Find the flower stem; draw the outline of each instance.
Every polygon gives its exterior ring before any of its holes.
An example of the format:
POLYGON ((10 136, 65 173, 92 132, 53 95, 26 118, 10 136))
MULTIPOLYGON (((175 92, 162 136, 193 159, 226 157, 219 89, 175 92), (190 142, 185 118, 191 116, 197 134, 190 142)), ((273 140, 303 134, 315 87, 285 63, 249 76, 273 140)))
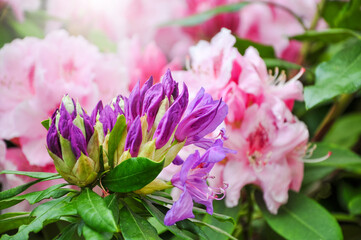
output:
POLYGON ((243 230, 243 235, 245 240, 252 240, 252 224, 254 208, 253 203, 254 205, 254 188, 251 186, 247 186, 246 189, 246 194, 248 206, 248 211, 245 224, 244 223, 243 230))
POLYGON ((324 136, 330 128, 337 117, 340 116, 351 102, 353 98, 353 94, 342 94, 336 102, 334 103, 316 131, 313 138, 312 137, 312 141, 321 141, 324 136))

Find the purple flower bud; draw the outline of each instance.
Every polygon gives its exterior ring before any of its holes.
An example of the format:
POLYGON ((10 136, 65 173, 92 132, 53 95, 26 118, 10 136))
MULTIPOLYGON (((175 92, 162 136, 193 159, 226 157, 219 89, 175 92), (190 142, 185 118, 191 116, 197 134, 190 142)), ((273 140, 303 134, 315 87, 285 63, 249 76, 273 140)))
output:
POLYGON ((82 132, 78 127, 73 124, 72 124, 70 132, 70 138, 71 148, 74 154, 77 159, 81 156, 81 152, 83 152, 86 156, 87 154, 87 150, 86 152, 87 144, 86 140, 82 132))
POLYGON ((66 111, 65 107, 61 107, 59 112, 60 114, 60 116, 58 126, 60 134, 66 139, 69 139, 70 133, 70 125, 74 124, 72 123, 72 119, 73 120, 71 116, 67 110, 66 111))
MULTIPOLYGON (((62 158, 62 154, 60 144, 59 138, 55 123, 55 117, 53 117, 52 120, 52 122, 47 134, 47 145, 49 150, 60 158, 62 158)), ((57 112, 56 110, 55 112, 57 112)))
POLYGON ((217 101, 213 101, 210 95, 204 93, 204 89, 201 89, 198 93, 195 99, 191 102, 186 111, 186 115, 179 125, 175 134, 175 138, 179 141, 183 141, 187 138, 186 145, 193 143, 201 139, 201 138, 215 130, 224 119, 227 115, 228 109, 227 105, 221 100, 217 101))
POLYGON ((94 126, 96 122, 96 118, 99 112, 100 115, 100 113, 103 109, 103 104, 101 100, 97 103, 97 104, 95 108, 93 109, 90 119, 91 126, 92 125, 94 126))
POLYGON ((129 129, 126 140, 125 145, 125 151, 129 150, 131 155, 133 157, 138 155, 139 149, 142 142, 142 133, 141 122, 139 116, 137 116, 137 117, 133 122, 129 129))
POLYGON ((100 113, 99 120, 103 125, 103 129, 104 133, 105 136, 108 132, 108 130, 111 131, 116 123, 117 117, 118 116, 114 111, 109 105, 106 105, 100 113))
POLYGON ((154 85, 146 92, 143 103, 142 116, 146 113, 147 115, 148 129, 147 129, 149 132, 152 127, 158 111, 162 100, 164 99, 163 87, 161 83, 158 83, 154 85))
POLYGON ((178 97, 167 111, 160 121, 160 122, 154 134, 153 139, 156 139, 156 148, 158 149, 164 146, 168 141, 179 122, 187 106, 188 102, 188 90, 185 84, 183 84, 183 90, 182 94, 178 97))
POLYGON ((162 83, 164 90, 165 95, 170 99, 170 96, 174 94, 175 95, 179 94, 178 93, 178 85, 173 79, 171 74, 170 69, 167 69, 167 70, 162 79, 162 83))
POLYGON ((151 76, 144 84, 140 91, 140 103, 143 103, 145 96, 146 92, 153 86, 153 77, 151 76))
POLYGON ((125 111, 126 115, 127 123, 131 123, 136 117, 140 115, 141 107, 140 97, 140 93, 139 80, 138 82, 130 94, 129 97, 125 103, 125 111))

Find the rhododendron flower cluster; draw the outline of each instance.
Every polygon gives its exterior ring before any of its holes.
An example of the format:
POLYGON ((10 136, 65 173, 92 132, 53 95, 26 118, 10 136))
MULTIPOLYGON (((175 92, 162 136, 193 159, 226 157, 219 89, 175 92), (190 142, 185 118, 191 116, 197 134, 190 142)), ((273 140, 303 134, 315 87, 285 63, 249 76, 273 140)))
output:
MULTIPOLYGON (((83 38, 70 36, 64 31, 56 31, 48 35, 43 39, 28 37, 22 40, 18 39, 0 49, 0 80, 1 84, 0 93, 0 138, 13 141, 19 147, 23 153, 17 154, 18 158, 6 157, 7 161, 13 161, 14 166, 24 165, 16 162, 26 162, 34 167, 44 167, 44 171, 50 169, 54 170, 52 163, 44 147, 46 132, 39 123, 56 109, 62 96, 67 93, 77 98, 85 109, 89 109, 94 106, 100 97, 108 101, 117 93, 127 93, 126 83, 123 79, 122 67, 113 55, 100 53, 98 49, 83 38)), ((1 160, 1 169, 6 168, 7 163, 1 160)), ((3 183, 7 186, 12 184, 3 183)), ((15 148, 8 151, 13 152, 15 148)), ((16 166, 14 170, 20 169, 16 166)))
POLYGON ((291 110, 295 100, 302 100, 302 86, 298 79, 302 71, 292 79, 286 81, 284 74, 270 76, 263 61, 254 48, 249 48, 243 57, 233 46, 236 40, 227 29, 223 29, 210 42, 202 41, 190 49, 191 65, 189 70, 174 73, 177 77, 187 83, 190 89, 196 88, 201 84, 214 97, 223 99, 229 105, 229 113, 225 120, 228 139, 225 143, 227 147, 237 150, 237 154, 228 154, 223 161, 217 163, 211 174, 215 175, 217 180, 210 180, 213 186, 220 187, 225 181, 229 186, 226 191, 226 203, 228 207, 236 206, 240 197, 240 191, 247 184, 252 183, 261 187, 264 193, 264 198, 268 208, 272 213, 276 213, 280 205, 286 203, 289 189, 299 191, 303 176, 303 165, 302 158, 306 152, 308 137, 308 132, 305 125, 292 115, 291 110))
MULTIPOLYGON (((57 170, 66 181, 81 187, 90 186, 96 182, 101 170, 110 171, 122 168, 122 164, 135 158, 139 161, 150 161, 167 166, 174 160, 183 146, 205 141, 210 144, 200 144, 207 150, 201 158, 199 151, 189 157, 184 163, 178 161, 177 165, 183 164, 181 170, 172 178, 172 184, 183 191, 181 199, 176 202, 165 219, 165 225, 171 225, 186 218, 192 217, 193 200, 206 206, 208 213, 212 214, 212 200, 217 198, 217 192, 210 191, 206 181, 206 177, 216 162, 220 161, 229 153, 233 151, 223 147, 223 141, 203 137, 215 130, 226 117, 228 109, 226 104, 221 100, 214 100, 201 89, 197 97, 188 105, 188 87, 183 83, 183 90, 179 92, 178 84, 173 79, 169 70, 163 76, 161 83, 153 84, 152 77, 141 87, 137 84, 128 97, 120 95, 113 100, 109 105, 103 106, 101 100, 96 106, 89 117, 80 104, 71 99, 68 95, 64 96, 60 108, 55 111, 51 118, 51 124, 47 136, 47 144, 50 155, 53 159, 57 170), (113 140, 115 135, 118 140, 113 140), (100 151, 101 145, 104 152, 100 151)), ((147 193, 170 187, 164 182, 157 178, 148 184, 137 188, 137 193, 147 193)), ((113 185, 104 185, 113 191, 124 191, 113 185)))

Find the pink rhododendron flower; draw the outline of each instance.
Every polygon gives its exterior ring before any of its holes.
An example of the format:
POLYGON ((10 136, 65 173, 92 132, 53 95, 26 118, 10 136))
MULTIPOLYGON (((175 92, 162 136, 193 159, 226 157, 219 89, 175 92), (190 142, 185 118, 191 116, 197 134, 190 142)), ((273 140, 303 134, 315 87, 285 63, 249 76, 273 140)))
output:
POLYGON ((263 189, 265 201, 270 211, 276 213, 280 205, 288 201, 288 189, 299 190, 303 176, 303 165, 302 158, 306 151, 308 138, 308 132, 306 126, 291 114, 294 100, 303 100, 302 85, 297 79, 302 72, 287 82, 284 74, 272 76, 268 74, 266 66, 254 48, 248 48, 243 57, 233 46, 235 39, 227 29, 223 29, 210 42, 202 41, 190 49, 191 64, 189 70, 175 72, 174 76, 184 81, 188 84, 190 92, 194 91, 199 85, 203 85, 208 92, 214 97, 221 98, 228 104, 229 113, 225 120, 228 140, 224 142, 226 147, 237 150, 237 154, 230 154, 222 161, 216 164, 210 175, 216 176, 215 180, 209 180, 214 187, 222 187, 224 182, 228 183, 229 187, 226 191, 226 204, 230 207, 237 205, 242 187, 250 183, 258 185, 263 189), (208 53, 207 58, 202 53, 208 53))
POLYGON ((40 1, 38 0, 0 0, 0 8, 2 4, 8 4, 12 9, 17 20, 19 21, 23 21, 24 19, 24 12, 27 11, 33 11, 37 10, 40 6, 40 1))
POLYGON ((132 90, 139 80, 141 86, 148 80, 149 76, 152 76, 155 83, 159 82, 163 73, 168 69, 177 70, 181 69, 181 65, 177 58, 168 63, 167 58, 160 48, 153 42, 149 43, 143 49, 142 47, 137 37, 130 40, 125 40, 120 43, 118 47, 118 53, 123 63, 126 67, 129 81, 129 90, 132 90))
POLYGON ((67 93, 77 98, 84 108, 88 109, 94 106, 100 97, 107 99, 112 98, 108 94, 120 93, 126 91, 121 74, 118 70, 120 66, 114 61, 100 53, 96 47, 90 44, 83 37, 71 37, 64 31, 59 31, 49 34, 45 39, 27 38, 20 40, 16 40, 0 49, 0 80, 1 84, 0 93, 0 138, 9 139, 18 138, 17 142, 30 164, 43 167, 53 162, 48 155, 44 146, 46 131, 40 123, 45 119, 56 109, 62 96, 67 93))

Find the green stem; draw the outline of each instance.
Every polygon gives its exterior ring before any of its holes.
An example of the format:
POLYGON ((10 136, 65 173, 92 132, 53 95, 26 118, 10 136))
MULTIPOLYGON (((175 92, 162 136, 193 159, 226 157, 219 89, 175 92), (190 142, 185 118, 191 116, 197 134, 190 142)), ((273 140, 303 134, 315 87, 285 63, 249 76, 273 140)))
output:
POLYGON ((355 216, 350 215, 341 213, 333 213, 335 214, 331 214, 336 218, 337 221, 344 222, 357 223, 355 224, 361 225, 361 219, 355 216))
MULTIPOLYGON (((310 27, 309 26, 308 30, 314 30, 317 26, 319 20, 321 16, 326 3, 326 0, 322 0, 317 6, 317 10, 315 15, 313 19, 312 20, 310 27)), ((306 41, 302 46, 300 56, 297 62, 298 64, 302 65, 303 62, 306 58, 310 48, 311 48, 311 43, 310 41, 306 41)))
POLYGON ((353 95, 351 94, 342 94, 336 102, 334 103, 316 131, 314 136, 311 141, 321 141, 324 136, 332 125, 335 119, 342 114, 347 107, 351 102, 353 99, 353 95))
POLYGON ((248 189, 246 186, 246 194, 248 206, 248 211, 246 221, 243 228, 244 230, 243 232, 245 240, 252 240, 252 224, 254 208, 254 189, 251 185, 248 189))

